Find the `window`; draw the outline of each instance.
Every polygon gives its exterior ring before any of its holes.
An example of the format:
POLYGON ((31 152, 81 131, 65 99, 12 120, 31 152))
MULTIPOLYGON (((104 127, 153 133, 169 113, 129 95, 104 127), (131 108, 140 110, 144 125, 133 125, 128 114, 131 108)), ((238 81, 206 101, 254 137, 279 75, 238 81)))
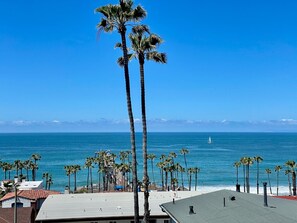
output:
POLYGON ((164 223, 169 223, 169 220, 164 220, 164 223))

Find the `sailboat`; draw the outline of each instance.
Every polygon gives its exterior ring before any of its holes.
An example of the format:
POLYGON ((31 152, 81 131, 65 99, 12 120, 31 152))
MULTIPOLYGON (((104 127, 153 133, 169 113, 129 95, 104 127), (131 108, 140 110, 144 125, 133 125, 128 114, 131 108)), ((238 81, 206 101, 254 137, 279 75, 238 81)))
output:
POLYGON ((211 144, 212 142, 212 140, 210 136, 208 139, 208 144, 211 144))

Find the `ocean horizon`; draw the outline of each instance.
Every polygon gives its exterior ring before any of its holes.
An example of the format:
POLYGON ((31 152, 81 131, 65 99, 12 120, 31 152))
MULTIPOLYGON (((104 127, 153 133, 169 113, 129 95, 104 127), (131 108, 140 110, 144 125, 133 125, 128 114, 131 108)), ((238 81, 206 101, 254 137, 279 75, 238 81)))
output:
MULTIPOLYGON (((221 188, 226 188, 235 189, 236 179, 236 170, 233 166, 234 162, 245 156, 253 157, 260 156, 264 159, 260 166, 260 186, 268 177, 265 171, 266 168, 270 168, 272 172, 270 175, 271 185, 274 191, 276 191, 276 174, 274 170, 276 165, 281 165, 283 168, 280 173, 280 193, 284 194, 288 194, 288 179, 284 172, 285 168, 284 163, 289 160, 296 160, 297 133, 271 132, 150 132, 148 135, 148 153, 154 153, 157 157, 154 161, 154 173, 156 184, 161 185, 161 179, 159 170, 156 166, 161 154, 167 155, 171 152, 175 152, 179 156, 174 160, 184 166, 183 156, 179 153, 181 148, 187 148, 190 153, 186 155, 187 159, 188 167, 197 167, 201 169, 198 175, 198 190, 203 191, 208 191, 221 188), (207 143, 210 136, 212 143, 207 143)), ((52 174, 54 183, 51 188, 54 190, 63 191, 68 182, 68 178, 65 173, 64 168, 65 165, 79 165, 83 166, 86 158, 94 156, 96 151, 107 150, 116 154, 124 150, 129 150, 130 146, 130 132, 104 132, 106 133, 85 132, 51 133, 43 132, 41 133, 0 133, 0 140, 1 162, 12 162, 17 159, 24 160, 29 159, 32 154, 36 153, 40 154, 42 158, 38 163, 37 179, 42 181, 42 173, 45 172, 52 174)), ((141 132, 136 132, 136 143, 138 162, 138 179, 142 180, 142 167, 141 132)), ((77 181, 78 186, 82 186, 86 185, 87 170, 83 168, 78 172, 77 181)), ((251 166, 250 174, 251 176, 251 191, 255 190, 256 186, 256 164, 251 166)), ((239 170, 239 183, 243 186, 242 171, 242 167, 239 170)), ((94 183, 98 183, 97 171, 95 168, 93 172, 94 183)), ((149 174, 152 182, 152 178, 150 161, 148 161, 149 174)), ((3 179, 3 170, 0 176, 3 179)), ((192 189, 194 186, 194 179, 192 183, 192 189)))

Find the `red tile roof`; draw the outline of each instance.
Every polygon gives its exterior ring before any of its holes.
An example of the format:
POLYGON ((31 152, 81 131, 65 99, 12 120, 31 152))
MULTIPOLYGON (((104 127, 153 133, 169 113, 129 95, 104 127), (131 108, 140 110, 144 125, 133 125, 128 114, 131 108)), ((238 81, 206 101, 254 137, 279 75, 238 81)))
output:
MULTIPOLYGON (((36 200, 40 199, 44 199, 48 197, 50 195, 56 194, 60 194, 60 192, 54 191, 44 190, 40 189, 42 190, 22 190, 18 191, 18 196, 21 197, 36 201, 36 200)), ((2 201, 13 198, 15 195, 14 191, 9 193, 7 193, 4 197, 0 199, 0 201, 2 201)))
POLYGON ((297 196, 277 196, 277 198, 285 199, 292 200, 296 200, 297 202, 297 196))

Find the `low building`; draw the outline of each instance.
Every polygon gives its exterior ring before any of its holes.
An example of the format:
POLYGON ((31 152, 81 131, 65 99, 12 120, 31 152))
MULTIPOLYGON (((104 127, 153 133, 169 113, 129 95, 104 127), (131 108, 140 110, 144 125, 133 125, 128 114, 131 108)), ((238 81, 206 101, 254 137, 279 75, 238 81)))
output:
MULTIPOLYGON (((64 222, 73 222, 88 223, 92 222, 109 223, 129 223, 133 222, 134 212, 134 205, 133 201, 134 197, 132 192, 115 192, 111 193, 99 193, 77 194, 66 194, 52 195, 47 198, 40 210, 35 221, 42 223, 57 222, 63 223, 64 222)), ((189 197, 197 195, 199 192, 191 191, 169 191, 167 192, 151 192, 149 197, 150 213, 152 223, 169 223, 169 216, 159 208, 159 205, 165 202, 189 197)), ((144 213, 143 206, 144 200, 143 193, 139 193, 139 210, 141 219, 144 213)))
MULTIPOLYGON (((41 190, 19 190, 17 193, 17 206, 20 207, 32 207, 36 209, 38 211, 45 200, 49 195, 55 194, 59 194, 60 193, 55 191, 41 190)), ((15 192, 12 192, 8 193, 3 197, 0 200, 2 204, 2 208, 10 208, 14 206, 15 202, 15 192)))
POLYGON ((38 190, 43 189, 43 181, 27 181, 23 180, 23 181, 19 183, 18 190, 38 190))
POLYGON ((176 201, 177 202, 170 202, 160 205, 161 209, 167 213, 170 217, 172 222, 179 223, 183 222, 190 223, 237 223, 278 223, 282 222, 289 223, 297 223, 297 202, 291 200, 281 199, 269 196, 265 200, 263 195, 243 193, 226 190, 221 190, 214 192, 200 195, 176 201))
MULTIPOLYGON (((35 210, 31 207, 27 207, 25 208, 18 208, 17 213, 17 222, 20 223, 34 223, 35 221, 35 210)), ((14 222, 14 208, 5 208, 1 209, 0 207, 0 223, 10 223, 14 222)))

